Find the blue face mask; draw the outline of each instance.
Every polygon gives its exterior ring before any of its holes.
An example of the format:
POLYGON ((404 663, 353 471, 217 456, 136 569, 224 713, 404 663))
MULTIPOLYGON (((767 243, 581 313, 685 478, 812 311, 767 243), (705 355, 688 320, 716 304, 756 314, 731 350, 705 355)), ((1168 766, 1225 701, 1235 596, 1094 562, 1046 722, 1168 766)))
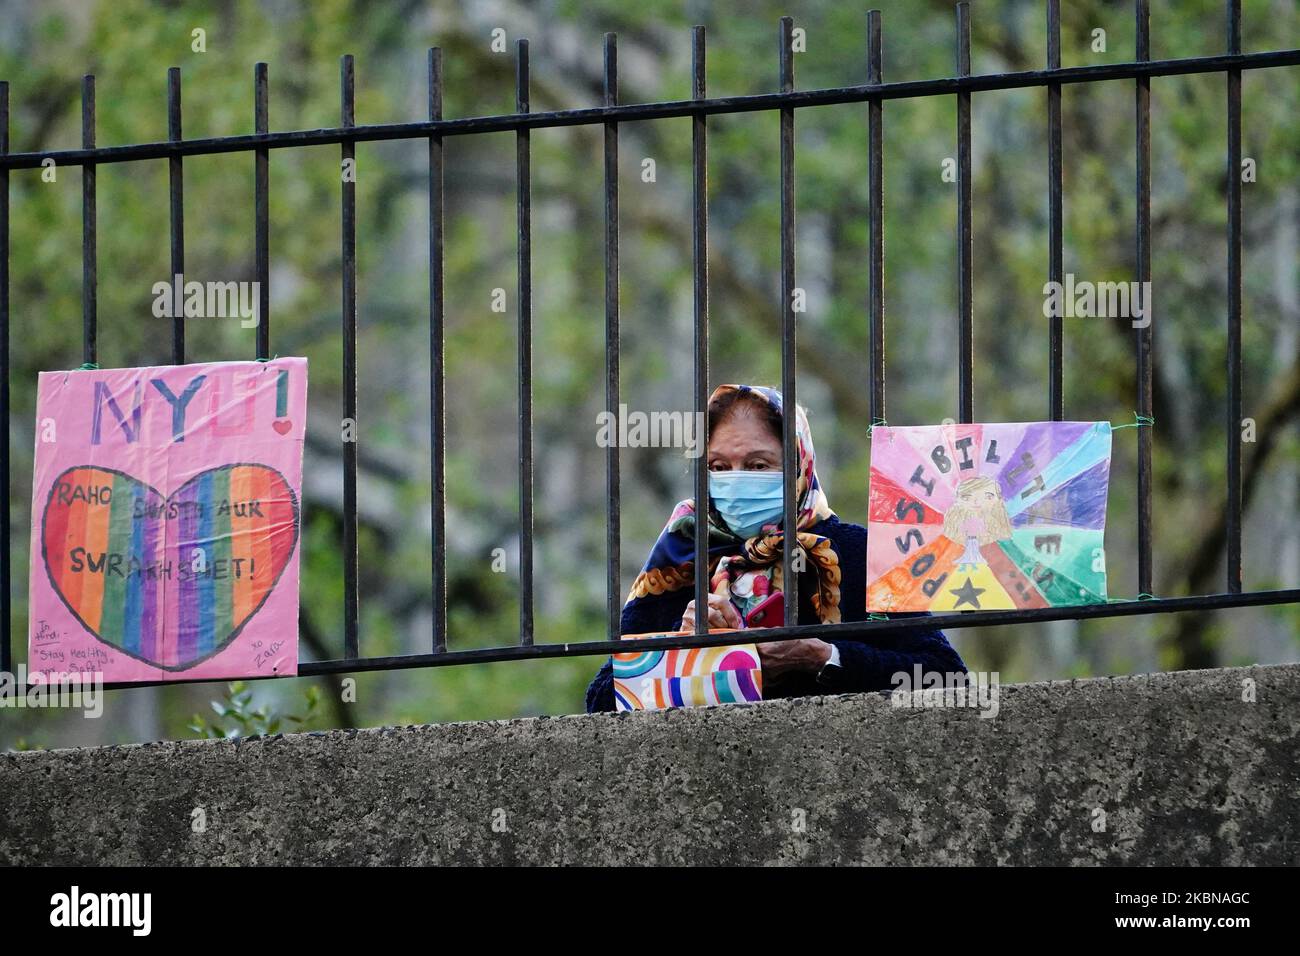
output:
POLYGON ((709 490, 714 506, 729 528, 742 539, 747 539, 757 534, 765 524, 780 523, 783 512, 782 472, 778 471, 722 471, 709 473, 709 490))

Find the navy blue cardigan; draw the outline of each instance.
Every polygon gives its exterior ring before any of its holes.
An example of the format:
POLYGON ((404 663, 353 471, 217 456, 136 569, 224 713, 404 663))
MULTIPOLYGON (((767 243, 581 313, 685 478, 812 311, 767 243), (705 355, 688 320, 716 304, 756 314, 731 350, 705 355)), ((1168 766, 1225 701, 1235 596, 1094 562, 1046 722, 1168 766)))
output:
MULTIPOLYGON (((838 647, 843 670, 834 687, 819 685, 812 674, 791 675, 780 693, 765 693, 765 697, 792 697, 831 693, 861 692, 893 689, 892 676, 899 672, 911 672, 918 663, 924 672, 966 673, 965 663, 939 630, 880 631, 868 642, 835 639, 830 641, 838 647)), ((840 561, 840 620, 847 622, 866 620, 866 529, 832 516, 806 529, 829 539, 840 561)), ((693 587, 662 595, 662 600, 637 602, 638 608, 624 608, 621 624, 621 634, 668 632, 676 630, 694 591, 693 587)), ((588 712, 615 710, 611 661, 607 659, 588 687, 585 706, 588 712)), ((800 587, 799 625, 820 623, 809 598, 813 590, 812 586, 800 587)), ((917 614, 894 614, 890 617, 913 617, 917 614)), ((811 568, 804 574, 815 574, 811 568)))

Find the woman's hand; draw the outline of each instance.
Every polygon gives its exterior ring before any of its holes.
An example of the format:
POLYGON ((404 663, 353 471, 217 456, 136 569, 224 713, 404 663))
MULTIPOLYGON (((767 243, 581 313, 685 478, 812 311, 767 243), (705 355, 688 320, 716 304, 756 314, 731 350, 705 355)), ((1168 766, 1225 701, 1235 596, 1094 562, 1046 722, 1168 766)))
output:
MULTIPOLYGON (((708 618, 707 625, 711 628, 741 628, 742 624, 739 613, 730 600, 720 595, 709 593, 708 598, 708 618)), ((693 632, 695 627, 695 601, 691 600, 688 604, 683 615, 681 623, 681 632, 693 632)))
POLYGON ((765 687, 770 680, 774 684, 780 684, 784 678, 793 673, 806 672, 816 674, 831 656, 831 644, 818 639, 799 639, 785 641, 761 643, 756 646, 760 657, 765 687))

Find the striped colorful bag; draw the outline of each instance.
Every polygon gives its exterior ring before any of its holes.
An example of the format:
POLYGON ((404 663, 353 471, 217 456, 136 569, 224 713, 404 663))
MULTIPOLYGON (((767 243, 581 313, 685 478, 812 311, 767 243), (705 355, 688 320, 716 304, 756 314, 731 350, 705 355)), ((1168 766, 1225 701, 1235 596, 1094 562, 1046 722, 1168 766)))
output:
POLYGON ((614 654, 612 658, 616 710, 625 711, 755 701, 762 700, 762 670, 756 644, 744 644, 724 647, 678 649, 614 654))

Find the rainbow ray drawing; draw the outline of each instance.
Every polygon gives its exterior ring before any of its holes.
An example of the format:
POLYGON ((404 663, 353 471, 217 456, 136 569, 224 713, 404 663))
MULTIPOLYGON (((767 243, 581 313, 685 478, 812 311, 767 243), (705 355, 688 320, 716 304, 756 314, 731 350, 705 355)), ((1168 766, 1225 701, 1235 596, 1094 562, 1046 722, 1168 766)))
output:
POLYGON ((1111 425, 1107 422, 1032 422, 893 427, 882 425, 872 428, 867 561, 867 608, 872 611, 957 611, 1031 608, 1106 603, 1104 533, 1111 448, 1111 425))

